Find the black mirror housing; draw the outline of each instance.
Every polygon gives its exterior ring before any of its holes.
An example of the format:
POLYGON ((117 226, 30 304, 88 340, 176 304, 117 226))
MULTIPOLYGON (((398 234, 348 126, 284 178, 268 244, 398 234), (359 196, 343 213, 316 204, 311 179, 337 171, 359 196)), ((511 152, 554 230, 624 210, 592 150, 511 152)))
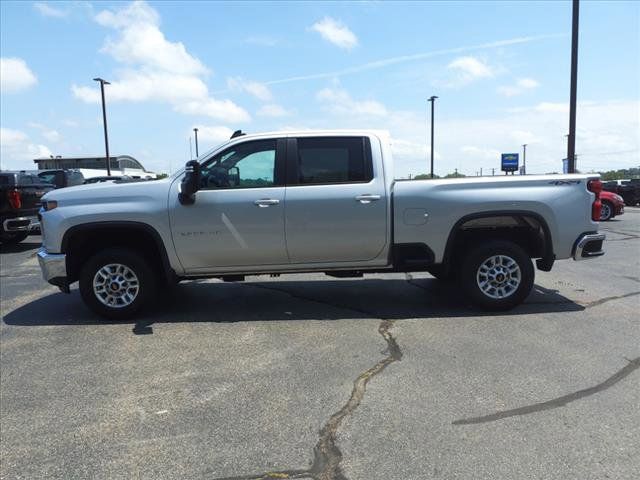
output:
POLYGON ((185 170, 185 175, 181 183, 179 197, 180 204, 189 205, 195 203, 195 193, 199 190, 201 181, 201 174, 200 165, 197 160, 191 160, 186 163, 185 170))

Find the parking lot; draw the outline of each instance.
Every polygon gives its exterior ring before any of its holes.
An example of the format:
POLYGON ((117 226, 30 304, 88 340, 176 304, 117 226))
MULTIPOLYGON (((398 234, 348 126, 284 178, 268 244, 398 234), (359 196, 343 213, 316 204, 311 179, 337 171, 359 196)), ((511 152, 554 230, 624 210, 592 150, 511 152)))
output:
POLYGON ((3 478, 165 478, 250 479, 311 478, 319 480, 458 478, 633 479, 640 469, 640 209, 629 207, 624 215, 601 226, 607 234, 606 257, 588 262, 560 261, 550 273, 537 272, 536 288, 525 304, 503 315, 483 314, 466 305, 454 287, 439 282, 427 274, 394 274, 339 280, 319 275, 251 277, 244 283, 223 283, 213 279, 183 282, 138 322, 106 322, 88 312, 75 289, 68 296, 42 281, 35 256, 40 238, 35 236, 1 253, 1 449, 3 478))

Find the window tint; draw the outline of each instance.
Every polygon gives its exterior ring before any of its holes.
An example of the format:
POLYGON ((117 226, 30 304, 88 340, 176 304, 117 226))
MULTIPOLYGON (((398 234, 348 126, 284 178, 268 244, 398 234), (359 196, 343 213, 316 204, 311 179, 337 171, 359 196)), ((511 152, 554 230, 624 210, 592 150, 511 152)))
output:
POLYGON ((372 179, 371 160, 365 154, 365 139, 361 137, 323 137, 321 138, 301 138, 297 139, 298 151, 298 183, 305 184, 350 183, 368 181, 372 179))
POLYGON ((269 187, 275 185, 276 145, 276 140, 263 140, 243 143, 233 146, 217 155, 203 165, 201 171, 201 187, 205 189, 245 188, 269 187))

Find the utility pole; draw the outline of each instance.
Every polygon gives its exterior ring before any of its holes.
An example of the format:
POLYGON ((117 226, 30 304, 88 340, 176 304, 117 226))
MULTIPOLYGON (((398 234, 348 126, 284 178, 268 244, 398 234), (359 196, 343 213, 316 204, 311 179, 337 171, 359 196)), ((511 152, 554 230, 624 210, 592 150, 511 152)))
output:
POLYGON ((480 171, 480 176, 483 176, 483 169, 481 166, 480 171))
POLYGON ((526 150, 527 144, 524 144, 522 145, 523 149, 523 165, 522 174, 526 175, 526 150))
POLYGON ((431 96, 428 100, 428 102, 431 102, 431 136, 430 159, 430 176, 433 180, 434 176, 434 108, 435 100, 439 97, 435 96, 431 96))
POLYGON ((106 157, 107 172, 107 176, 111 176, 110 162, 109 149, 107 128, 106 109, 105 102, 104 85, 110 85, 110 82, 98 77, 93 79, 95 81, 100 82, 102 104, 103 122, 105 143, 106 157))
POLYGON ((199 156, 198 143, 198 128, 194 128, 195 136, 195 140, 196 158, 200 157, 199 156))
POLYGON ((567 153, 568 169, 568 173, 575 173, 575 147, 576 115, 577 79, 578 55, 578 43, 579 37, 578 33, 579 21, 579 0, 573 0, 572 9, 572 33, 571 56, 571 70, 570 101, 569 130, 567 153))
POLYGON ((496 175, 495 174, 495 168, 492 168, 492 176, 496 175))

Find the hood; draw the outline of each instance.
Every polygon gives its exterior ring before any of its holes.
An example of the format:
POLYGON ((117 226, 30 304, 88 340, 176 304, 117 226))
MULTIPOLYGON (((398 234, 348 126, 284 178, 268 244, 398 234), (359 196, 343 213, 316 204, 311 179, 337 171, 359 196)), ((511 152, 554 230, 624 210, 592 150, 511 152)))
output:
POLYGON ((43 202, 52 200, 69 204, 83 204, 100 203, 110 199, 124 201, 138 197, 143 197, 156 196, 163 192, 168 192, 173 179, 167 178, 167 179, 125 183, 102 183, 81 185, 57 189, 47 193, 43 198, 43 202))

